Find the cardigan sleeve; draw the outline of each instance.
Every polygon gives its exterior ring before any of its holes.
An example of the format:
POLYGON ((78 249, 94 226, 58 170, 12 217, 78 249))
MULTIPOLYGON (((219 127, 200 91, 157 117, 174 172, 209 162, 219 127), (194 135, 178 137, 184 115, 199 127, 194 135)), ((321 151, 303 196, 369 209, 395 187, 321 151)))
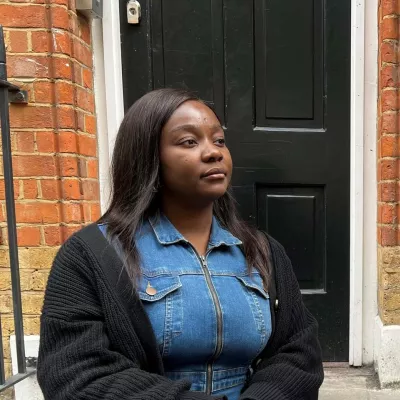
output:
POLYGON ((262 355, 248 386, 239 400, 262 400, 266 399, 283 400, 311 400, 318 399, 318 392, 324 378, 321 350, 318 339, 318 323, 304 305, 297 280, 294 274, 290 261, 281 245, 274 241, 271 245, 275 268, 277 294, 279 301, 279 309, 276 315, 276 322, 275 333, 266 353, 262 355))
POLYGON ((190 383, 186 381, 172 381, 163 376, 142 370, 137 360, 125 356, 112 345, 104 322, 101 305, 93 286, 95 281, 91 273, 90 262, 77 252, 70 239, 60 250, 54 262, 47 285, 41 321, 40 343, 37 376, 45 400, 142 400, 222 400, 226 397, 213 397, 202 393, 189 391, 190 383))

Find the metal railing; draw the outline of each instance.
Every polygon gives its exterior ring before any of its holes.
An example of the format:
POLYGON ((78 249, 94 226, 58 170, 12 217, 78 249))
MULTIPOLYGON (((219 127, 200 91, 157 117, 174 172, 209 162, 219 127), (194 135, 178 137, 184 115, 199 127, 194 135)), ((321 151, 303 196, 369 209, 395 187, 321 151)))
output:
POLYGON ((4 349, 2 340, 1 319, 0 313, 0 392, 14 385, 18 382, 35 373, 35 368, 27 367, 25 355, 24 335, 20 280, 17 241, 16 221, 14 197, 13 175, 10 133, 9 103, 27 103, 27 93, 7 81, 6 56, 3 28, 0 24, 0 112, 4 178, 7 222, 9 255, 12 290, 14 323, 15 331, 18 373, 10 377, 6 381, 5 376, 4 349))

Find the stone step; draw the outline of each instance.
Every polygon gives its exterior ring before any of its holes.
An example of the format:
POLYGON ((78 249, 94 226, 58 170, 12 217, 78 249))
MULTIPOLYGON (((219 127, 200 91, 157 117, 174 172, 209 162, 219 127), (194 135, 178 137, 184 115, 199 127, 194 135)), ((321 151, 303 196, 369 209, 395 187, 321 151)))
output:
POLYGON ((341 367, 325 367, 325 377, 324 382, 320 390, 319 400, 400 400, 400 388, 390 389, 380 389, 377 376, 372 368, 359 368, 341 367))

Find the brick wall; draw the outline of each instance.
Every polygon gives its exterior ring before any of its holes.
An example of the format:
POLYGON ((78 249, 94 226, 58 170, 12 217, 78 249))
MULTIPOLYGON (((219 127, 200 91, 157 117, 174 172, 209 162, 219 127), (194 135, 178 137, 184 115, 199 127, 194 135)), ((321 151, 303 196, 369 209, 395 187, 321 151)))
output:
POLYGON ((378 295, 380 316, 384 324, 400 324, 400 236, 399 223, 400 210, 399 206, 400 180, 400 161, 399 98, 400 94, 399 89, 399 6, 397 0, 381 0, 379 8, 379 89, 378 114, 379 121, 378 126, 378 214, 378 263, 379 271, 378 276, 379 282, 378 295))
MULTIPOLYGON (((96 220, 100 214, 96 132, 96 122, 94 112, 91 35, 89 22, 76 14, 73 0, 0 0, 0 23, 4 26, 9 80, 18 85, 29 92, 29 105, 10 105, 14 178, 21 281, 25 334, 30 335, 39 333, 39 316, 43 299, 43 293, 52 261, 61 243, 73 232, 80 229, 82 225, 96 220)), ((7 236, 5 219, 4 182, 0 180, 0 310, 3 322, 3 338, 6 348, 6 369, 10 373, 9 335, 13 333, 12 305, 10 275, 8 267, 7 236)))

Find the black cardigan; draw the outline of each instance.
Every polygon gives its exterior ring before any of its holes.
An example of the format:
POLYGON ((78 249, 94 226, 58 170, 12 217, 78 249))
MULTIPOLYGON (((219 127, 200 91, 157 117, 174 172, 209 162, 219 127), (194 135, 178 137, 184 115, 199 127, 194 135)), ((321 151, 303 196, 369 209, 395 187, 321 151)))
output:
MULTIPOLYGON (((203 393, 189 391, 190 383, 186 381, 172 381, 163 376, 163 364, 150 322, 118 256, 96 225, 92 224, 69 238, 57 254, 48 280, 41 320, 40 344, 37 377, 46 400, 208 400, 217 398, 203 393)), ((275 282, 271 280, 270 288, 273 322, 273 333, 265 349, 253 365, 254 372, 249 378, 240 400, 272 400, 317 399, 319 388, 323 380, 321 352, 317 337, 317 322, 303 304, 298 284, 292 270, 291 264, 281 245, 269 237, 270 247, 274 266, 275 282)))

